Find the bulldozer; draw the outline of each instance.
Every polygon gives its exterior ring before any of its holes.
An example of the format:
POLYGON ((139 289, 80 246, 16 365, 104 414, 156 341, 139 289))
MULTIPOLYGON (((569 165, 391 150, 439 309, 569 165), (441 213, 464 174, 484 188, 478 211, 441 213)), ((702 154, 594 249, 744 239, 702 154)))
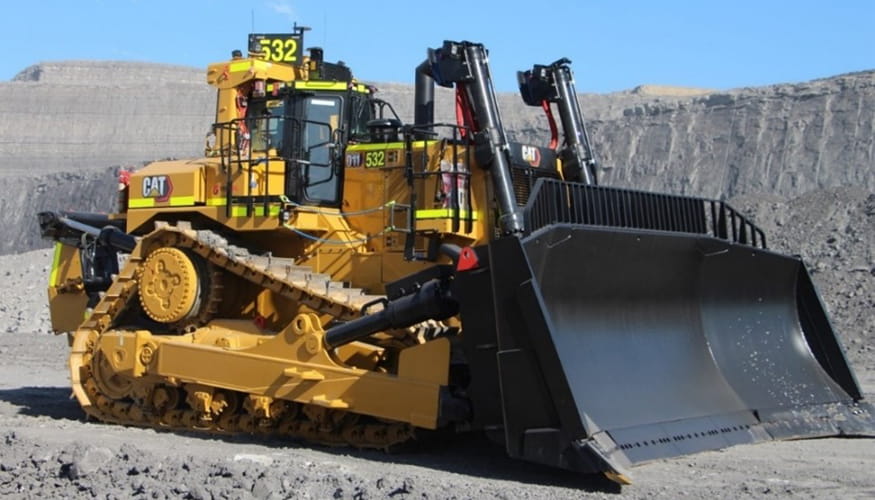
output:
POLYGON ((445 40, 415 70, 414 124, 404 124, 390 103, 376 97, 376 89, 355 79, 347 65, 325 61, 322 48, 302 50, 306 28, 296 26, 291 34, 250 34, 248 50, 207 68, 207 83, 217 91, 215 118, 201 159, 157 161, 121 177, 118 213, 40 212, 41 235, 56 242, 48 292, 53 329, 68 336, 71 389, 85 413, 98 421, 173 430, 282 436, 318 444, 391 449, 446 432, 482 432, 515 458, 628 483, 632 466, 653 460, 767 440, 875 433, 875 408, 865 400, 802 259, 769 251, 763 230, 723 201, 602 186, 567 58, 518 73, 523 102, 544 108, 551 132, 549 145, 510 142, 502 121, 483 44, 445 40), (435 87, 453 90, 456 123, 434 122, 435 87))

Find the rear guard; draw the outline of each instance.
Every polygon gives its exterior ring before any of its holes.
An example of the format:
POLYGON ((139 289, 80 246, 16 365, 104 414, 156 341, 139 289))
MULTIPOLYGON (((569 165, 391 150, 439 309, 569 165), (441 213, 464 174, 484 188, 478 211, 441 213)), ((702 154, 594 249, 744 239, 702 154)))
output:
POLYGON ((583 472, 624 473, 625 467, 652 460, 765 440, 840 435, 875 435, 875 408, 861 401, 862 395, 802 262, 795 258, 698 235, 614 229, 575 225, 551 225, 521 240, 507 237, 492 243, 483 259, 484 270, 461 277, 458 287, 473 385, 470 389, 478 425, 502 437, 511 456, 583 472), (490 294, 481 291, 490 288, 495 316, 480 314, 490 294))

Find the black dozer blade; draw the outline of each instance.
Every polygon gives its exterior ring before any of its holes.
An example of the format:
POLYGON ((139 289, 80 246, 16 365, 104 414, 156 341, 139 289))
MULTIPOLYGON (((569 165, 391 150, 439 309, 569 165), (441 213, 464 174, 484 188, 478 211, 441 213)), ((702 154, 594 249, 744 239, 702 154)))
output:
POLYGON ((705 235, 554 222, 523 238, 505 237, 479 249, 480 268, 458 274, 454 288, 460 303, 472 383, 469 388, 476 424, 504 443, 510 456, 587 473, 601 472, 622 481, 629 467, 643 462, 760 441, 845 435, 875 436, 875 407, 863 401, 862 394, 801 259, 705 235))

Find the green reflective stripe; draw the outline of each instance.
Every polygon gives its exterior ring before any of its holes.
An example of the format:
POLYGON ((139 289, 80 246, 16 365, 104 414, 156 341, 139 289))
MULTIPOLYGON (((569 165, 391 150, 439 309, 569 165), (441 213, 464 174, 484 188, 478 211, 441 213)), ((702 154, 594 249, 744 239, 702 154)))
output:
POLYGON ((293 86, 297 89, 322 90, 348 90, 348 84, 344 82, 308 81, 295 81, 293 86))
MULTIPOLYGON (((247 206, 233 206, 231 209, 231 217, 247 217, 247 206)), ((264 206, 257 206, 253 208, 252 215, 257 216, 265 216, 264 206)), ((274 216, 279 215, 280 211, 280 206, 270 206, 268 212, 268 216, 274 216)))
POLYGON ((389 149, 400 149, 404 148, 404 143, 400 142, 396 142, 392 143, 361 144, 349 145, 346 150, 347 152, 364 151, 384 150, 389 149))
POLYGON ((54 251, 51 271, 49 281, 49 287, 56 287, 58 284, 58 277, 61 257, 62 249, 62 243, 56 242, 54 247, 54 251))
POLYGON ((299 80, 293 83, 295 89, 343 91, 350 89, 362 93, 368 93, 368 89, 366 85, 360 84, 352 84, 345 82, 312 81, 311 81, 299 80))
POLYGON ((130 198, 128 204, 128 208, 147 208, 155 206, 155 198, 142 198, 138 199, 130 198))
POLYGON ((266 69, 269 67, 269 63, 259 60, 254 59, 244 60, 245 61, 234 62, 229 65, 229 70, 232 72, 248 71, 250 68, 257 69, 266 69))
MULTIPOLYGON (((128 206, 130 208, 151 208, 156 206, 156 198, 140 198, 138 199, 129 199, 128 206)), ((171 197, 166 201, 169 206, 190 206, 195 204, 195 196, 178 196, 176 197, 171 197)))
MULTIPOLYGON (((173 207, 188 206, 195 206, 195 196, 182 196, 180 197, 171 197, 168 201, 168 205, 173 207)), ((156 204, 155 198, 129 199, 129 208, 154 208, 156 204)), ((231 210, 231 216, 236 217, 247 217, 246 205, 234 205, 231 210)), ((217 207, 226 206, 227 202, 226 198, 208 198, 205 202, 206 206, 217 207)), ((271 216, 279 215, 281 209, 281 205, 270 205, 267 214, 271 216)), ((264 206, 259 204, 253 207, 253 214, 256 216, 264 216, 265 213, 264 206)))
POLYGON ((180 196, 178 197, 171 197, 169 200, 169 206, 190 206, 195 204, 195 200, 194 196, 180 196))
MULTIPOLYGON (((357 144, 349 145, 346 150, 347 152, 366 151, 397 149, 402 149, 405 147, 405 143, 401 142, 393 142, 389 143, 379 143, 357 144)), ((424 147, 429 143, 433 144, 438 141, 413 141, 412 147, 424 147)))
MULTIPOLYGON (((234 205, 231 209, 231 217, 243 217, 247 216, 246 211, 246 205, 234 205)), ((205 203, 209 206, 214 206, 218 207, 227 205, 227 200, 224 198, 208 198, 205 203)), ((279 215, 281 209, 280 205, 271 204, 268 209, 268 215, 272 216, 279 215)), ((260 204, 253 207, 253 214, 257 216, 264 216, 264 206, 260 204)))
MULTIPOLYGON (((454 217, 456 210, 447 208, 440 209, 431 209, 415 210, 415 219, 435 219, 450 218, 454 217)), ((459 214, 460 219, 468 219, 470 212, 467 210, 462 210, 459 214)), ((475 211, 473 214, 473 220, 479 220, 479 214, 475 211)))

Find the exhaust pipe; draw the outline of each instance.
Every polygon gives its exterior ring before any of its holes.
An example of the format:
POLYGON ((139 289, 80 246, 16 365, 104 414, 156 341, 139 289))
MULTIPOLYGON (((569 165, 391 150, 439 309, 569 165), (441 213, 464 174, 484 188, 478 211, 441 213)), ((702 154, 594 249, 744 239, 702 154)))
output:
POLYGON ((429 73, 429 61, 426 60, 416 67, 415 74, 415 93, 414 116, 414 124, 417 129, 415 135, 416 140, 422 140, 426 139, 432 130, 431 126, 424 126, 434 124, 434 88, 435 84, 434 80, 429 73))

